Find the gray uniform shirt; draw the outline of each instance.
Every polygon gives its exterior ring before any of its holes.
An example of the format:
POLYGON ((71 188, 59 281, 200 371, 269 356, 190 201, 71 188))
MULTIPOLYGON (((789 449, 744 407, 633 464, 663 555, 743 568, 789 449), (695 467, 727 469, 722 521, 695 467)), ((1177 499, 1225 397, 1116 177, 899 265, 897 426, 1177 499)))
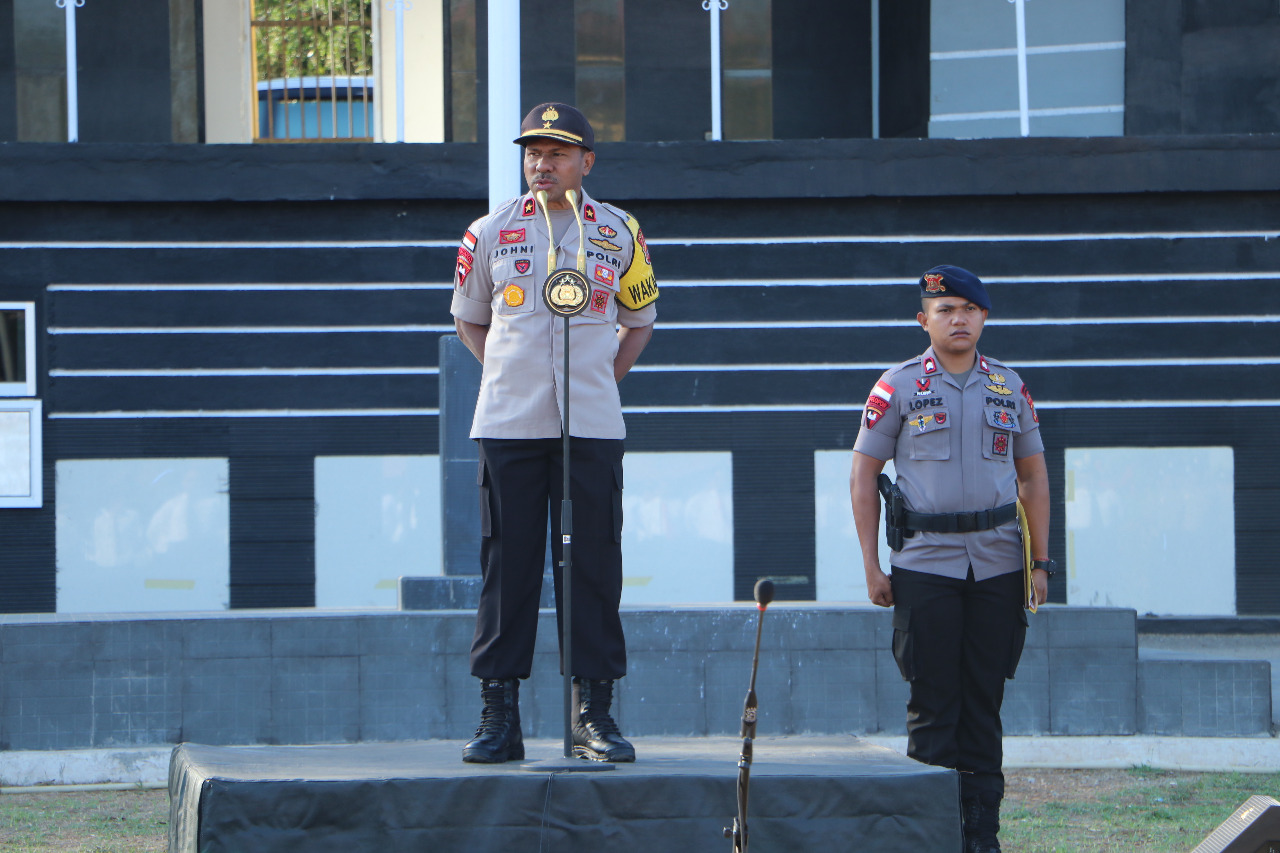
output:
MULTIPOLYGON (((980 355, 963 388, 941 368, 931 348, 921 355, 885 372, 872 390, 853 449, 879 460, 893 460, 908 509, 924 513, 949 513, 992 509, 1017 500, 1015 460, 1044 452, 1037 416, 1030 393, 1018 375, 999 362, 980 355)), ((1017 520, 991 530, 966 533, 915 532, 892 557, 892 566, 959 579, 965 578, 971 564, 977 581, 1022 569, 1022 553, 1017 520)))
MULTIPOLYGON (((471 432, 471 438, 545 438, 562 436, 564 320, 547 309, 542 297, 550 241, 543 213, 530 193, 505 203, 469 227, 459 248, 451 315, 473 324, 489 326, 481 384, 471 432)), ((586 239, 586 277, 592 287, 586 310, 570 319, 570 434, 577 437, 623 439, 626 433, 613 366, 618 347, 617 326, 639 328, 655 322, 658 292, 643 235, 636 220, 621 209, 595 201, 582 192, 582 208, 586 239)), ((556 244, 556 268, 576 268, 580 238, 576 223, 570 223, 556 244)))

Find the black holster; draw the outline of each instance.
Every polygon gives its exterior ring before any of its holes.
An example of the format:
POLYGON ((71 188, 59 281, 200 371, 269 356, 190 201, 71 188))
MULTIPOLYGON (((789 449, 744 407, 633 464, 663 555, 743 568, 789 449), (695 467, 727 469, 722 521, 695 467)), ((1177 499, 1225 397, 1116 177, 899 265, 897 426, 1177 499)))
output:
POLYGON ((907 528, 905 501, 900 487, 882 472, 877 479, 877 487, 885 502, 885 529, 888 546, 894 551, 902 550, 905 538, 914 535, 914 531, 907 528))

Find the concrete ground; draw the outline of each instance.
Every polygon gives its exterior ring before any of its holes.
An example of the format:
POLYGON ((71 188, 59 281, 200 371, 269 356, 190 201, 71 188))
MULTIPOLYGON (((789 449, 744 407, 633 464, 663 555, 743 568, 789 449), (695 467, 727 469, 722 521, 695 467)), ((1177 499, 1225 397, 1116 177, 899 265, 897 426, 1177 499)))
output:
MULTIPOLYGON (((1280 739, 1273 737, 1241 738, 1187 738, 1139 736, 1108 736, 1090 737, 1042 736, 1005 738, 1005 768, 1010 769, 1033 768, 1122 769, 1137 766, 1194 771, 1280 772, 1280 739)), ((166 787, 171 746, 143 748, 52 751, 13 751, 0 753, 0 791, 11 793, 39 789, 166 787)), ((639 737, 634 739, 641 762, 647 745, 662 744, 664 749, 679 749, 681 745, 716 746, 724 751, 727 764, 736 764, 741 738, 721 736, 708 738, 639 737)), ((759 737, 759 744, 791 744, 796 750, 821 752, 825 746, 847 745, 852 735, 823 735, 819 736, 759 737)), ((905 754, 905 736, 867 736, 861 740, 905 754)), ((530 756, 545 753, 549 758, 559 754, 560 741, 526 740, 530 756)), ((456 742, 460 761, 463 741, 456 742)))

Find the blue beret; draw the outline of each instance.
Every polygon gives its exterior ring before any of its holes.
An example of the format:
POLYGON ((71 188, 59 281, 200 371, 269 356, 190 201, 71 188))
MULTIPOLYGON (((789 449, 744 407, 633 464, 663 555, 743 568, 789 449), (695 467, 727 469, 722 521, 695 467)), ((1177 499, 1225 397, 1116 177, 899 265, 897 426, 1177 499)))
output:
POLYGON ((965 269, 949 265, 938 265, 926 272, 919 280, 922 298, 929 298, 947 296, 953 296, 963 298, 986 310, 990 310, 991 304, 985 287, 978 277, 965 269))

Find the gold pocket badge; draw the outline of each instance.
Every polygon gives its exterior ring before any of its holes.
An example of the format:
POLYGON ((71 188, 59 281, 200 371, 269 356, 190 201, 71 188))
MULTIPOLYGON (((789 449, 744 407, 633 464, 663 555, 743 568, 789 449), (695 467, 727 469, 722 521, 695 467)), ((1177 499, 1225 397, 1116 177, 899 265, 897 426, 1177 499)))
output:
POLYGON ((506 304, 511 307, 518 307, 524 304, 525 297, 524 290, 518 284, 510 283, 504 288, 503 295, 503 299, 506 304))

